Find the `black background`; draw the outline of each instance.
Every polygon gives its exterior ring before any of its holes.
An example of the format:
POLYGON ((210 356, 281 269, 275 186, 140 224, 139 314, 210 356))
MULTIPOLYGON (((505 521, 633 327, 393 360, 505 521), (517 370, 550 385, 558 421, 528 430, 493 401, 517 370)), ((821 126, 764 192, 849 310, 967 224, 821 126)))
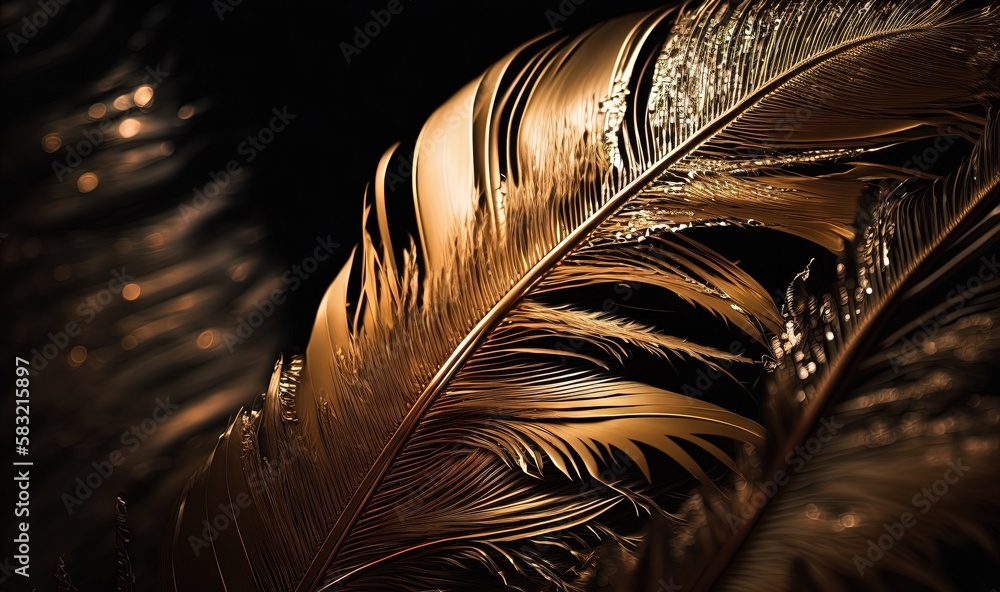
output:
MULTIPOLYGON (((387 0, 342 3, 308 2, 284 4, 280 10, 245 1, 220 20, 209 1, 191 10, 194 26, 178 25, 178 40, 182 42, 200 86, 224 99, 233 129, 232 147, 267 121, 271 107, 286 105, 298 118, 260 157, 249 197, 272 231, 274 252, 287 262, 297 262, 310 253, 316 237, 331 234, 347 248, 359 238, 365 189, 383 152, 397 141, 413 142, 426 118, 462 86, 484 72, 486 68, 525 41, 553 31, 550 19, 568 31, 578 30, 615 16, 663 6, 664 2, 590 0, 538 2, 457 2, 400 0, 402 9, 348 64, 341 43, 354 44, 357 30, 374 20, 371 11, 386 10, 387 0)), ((292 347, 304 347, 319 300, 340 265, 328 265, 292 296, 292 347)), ((350 250, 343 247, 338 254, 345 259, 350 250)), ((220 153, 220 165, 231 157, 220 153)))

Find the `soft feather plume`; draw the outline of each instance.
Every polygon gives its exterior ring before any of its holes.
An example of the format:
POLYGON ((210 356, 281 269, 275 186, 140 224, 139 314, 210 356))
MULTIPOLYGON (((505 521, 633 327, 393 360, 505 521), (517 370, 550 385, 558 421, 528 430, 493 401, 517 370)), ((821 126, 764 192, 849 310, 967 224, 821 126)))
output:
MULTIPOLYGON (((659 584, 793 589, 802 574, 823 589, 838 589, 854 578, 877 585, 879 576, 855 577, 852 556, 953 460, 978 461, 947 501, 872 571, 894 570, 945 590, 945 575, 922 562, 933 553, 932 537, 965 506, 996 510, 984 487, 996 482, 996 404, 959 364, 996 365, 996 283, 977 293, 975 304, 943 315, 933 351, 886 370, 907 329, 897 311, 919 316, 941 307, 934 295, 996 241, 998 168, 998 11, 951 1, 880 0, 866 3, 827 1, 720 3, 619 18, 572 39, 531 41, 494 66, 431 117, 413 148, 412 188, 399 192, 387 171, 410 153, 395 146, 380 163, 363 243, 325 295, 305 356, 281 362, 258 408, 240 413, 191 485, 179 508, 165 566, 169 589, 304 590, 655 589, 659 584), (837 268, 799 274, 781 311, 751 269, 767 261, 766 252, 724 256, 718 241, 734 228, 757 227, 809 240, 821 266, 838 254, 837 268), (746 512, 757 480, 789 467, 788 453, 809 440, 828 410, 845 426, 791 481, 746 512), (945 136, 964 159, 947 170, 913 173, 894 159, 945 136), (646 287, 659 312, 636 306, 593 307, 593 293, 622 286, 646 287), (393 235, 393 216, 404 216, 400 193, 412 199, 418 240, 393 235), (698 399, 685 381, 696 368, 720 381, 712 401, 698 399), (762 429, 754 419, 755 404, 737 379, 767 383, 762 429), (980 353, 969 358, 960 344, 974 336, 980 353), (835 280, 832 289, 808 278, 823 271, 835 280), (753 361, 766 346, 775 361, 753 361)), ((964 518, 950 533, 990 547, 990 532, 964 518)))

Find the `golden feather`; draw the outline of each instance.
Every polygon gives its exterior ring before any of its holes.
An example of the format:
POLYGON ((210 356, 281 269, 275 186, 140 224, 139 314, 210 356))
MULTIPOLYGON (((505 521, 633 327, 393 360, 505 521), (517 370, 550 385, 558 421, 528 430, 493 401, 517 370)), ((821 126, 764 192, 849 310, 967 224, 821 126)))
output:
MULTIPOLYGON (((467 86, 429 118, 412 150, 393 146, 378 167, 362 243, 322 301, 306 353, 281 362, 257 408, 241 412, 181 500, 164 565, 168 589, 329 590, 599 589, 601 567, 620 562, 620 586, 650 589, 676 578, 686 586, 709 588, 729 566, 743 576, 739 547, 771 526, 761 507, 730 533, 725 508, 740 510, 754 492, 747 480, 782 465, 833 404, 849 405, 860 367, 901 301, 921 294, 995 243, 997 203, 998 10, 954 1, 775 1, 732 3, 713 0, 700 5, 622 17, 570 38, 543 38, 524 44, 467 86), (817 257, 840 254, 830 297, 810 297, 805 272, 795 281, 783 310, 740 257, 725 256, 714 236, 757 227, 810 241, 817 257), (943 175, 901 167, 894 155, 942 135, 960 139, 964 158, 943 175), (643 286, 659 310, 588 303, 595 291, 643 286), (696 370, 727 386, 712 403, 691 392, 687 377, 696 370), (755 403, 733 373, 768 382, 766 412, 754 420, 755 403), (418 237, 394 236, 393 218, 412 207, 418 237), (412 159, 412 182, 401 192, 388 171, 412 159), (222 512, 227 528, 211 526, 222 512), (647 526, 651 514, 667 526, 647 526)), ((827 586, 842 564, 816 558, 813 578, 827 586)), ((984 451, 995 450, 996 430, 976 434, 984 451)), ((792 574, 794 560, 765 568, 792 574)), ((764 250, 745 258, 767 262, 764 250)))

